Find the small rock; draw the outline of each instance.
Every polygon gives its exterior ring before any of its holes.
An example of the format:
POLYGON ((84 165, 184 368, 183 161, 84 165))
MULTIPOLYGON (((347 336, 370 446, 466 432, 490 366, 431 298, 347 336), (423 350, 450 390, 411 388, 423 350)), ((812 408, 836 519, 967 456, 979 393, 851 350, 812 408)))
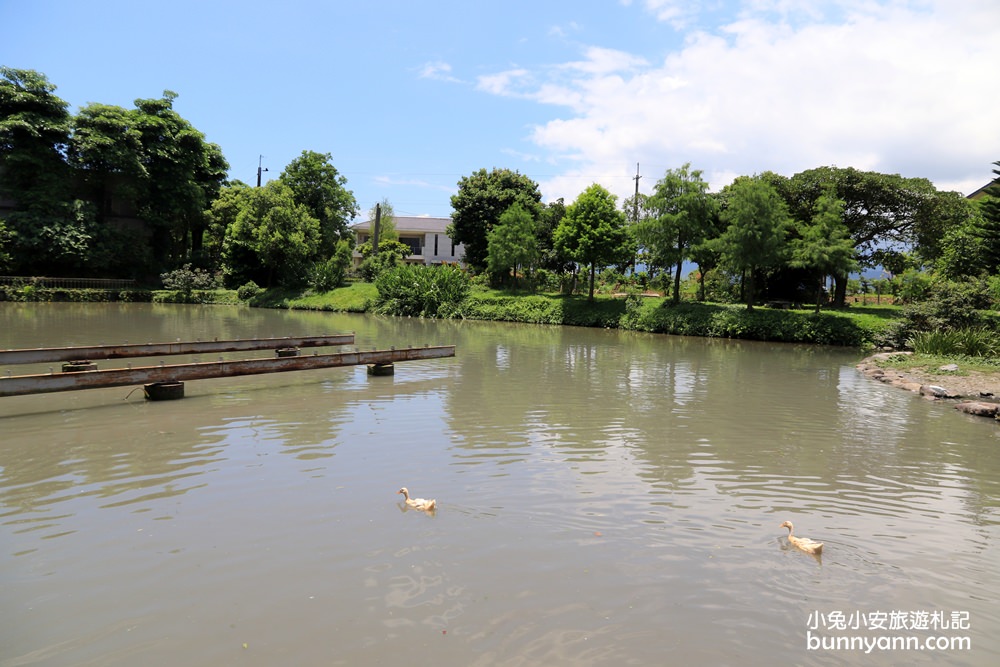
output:
POLYGON ((996 418, 1000 412, 1000 404, 987 402, 974 401, 972 402, 964 402, 956 404, 956 409, 965 413, 977 416, 992 417, 996 418))
POLYGON ((919 391, 921 395, 937 398, 957 398, 959 394, 954 393, 943 387, 935 385, 922 385, 919 391))
POLYGON ((950 364, 943 365, 939 367, 939 370, 943 372, 956 372, 960 369, 957 364, 952 363, 950 364))

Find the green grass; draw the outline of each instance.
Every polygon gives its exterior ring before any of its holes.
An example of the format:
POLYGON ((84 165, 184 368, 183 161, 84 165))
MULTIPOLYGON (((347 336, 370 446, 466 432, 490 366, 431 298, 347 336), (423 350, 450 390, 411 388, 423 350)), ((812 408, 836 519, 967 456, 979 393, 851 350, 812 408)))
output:
POLYGON ((251 305, 261 307, 344 312, 366 312, 374 301, 378 294, 373 283, 350 283, 349 285, 325 292, 315 293, 310 290, 279 288, 267 289, 251 301, 251 305))
MULTIPOLYGON (((623 298, 598 293, 592 302, 586 296, 497 290, 479 287, 474 289, 456 309, 457 317, 468 319, 609 328, 670 334, 871 348, 879 343, 885 330, 901 316, 897 306, 855 305, 843 310, 815 312, 810 308, 787 310, 758 307, 748 312, 743 304, 704 303, 685 301, 675 305, 663 297, 645 297, 634 295, 623 298)), ((250 305, 258 307, 343 312, 372 312, 380 294, 373 283, 354 282, 344 287, 318 293, 308 289, 273 288, 265 290, 251 299, 250 305)), ((240 303, 232 290, 196 291, 198 303, 240 303)), ((156 301, 179 301, 179 293, 162 290, 152 294, 156 301)))
POLYGON ((953 375, 964 376, 972 372, 997 373, 1000 369, 1000 359, 987 357, 973 357, 958 355, 924 354, 917 353, 909 354, 900 353, 891 355, 885 359, 876 362, 878 366, 885 368, 892 368, 900 371, 919 370, 932 374, 944 376, 953 375), (940 371, 941 366, 956 364, 960 367, 958 371, 940 371))

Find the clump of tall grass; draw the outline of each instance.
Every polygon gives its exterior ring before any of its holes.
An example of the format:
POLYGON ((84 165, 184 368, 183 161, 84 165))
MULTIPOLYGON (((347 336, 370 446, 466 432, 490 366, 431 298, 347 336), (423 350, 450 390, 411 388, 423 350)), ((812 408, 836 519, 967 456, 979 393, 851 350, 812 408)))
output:
POLYGON ((469 277, 463 272, 454 266, 428 266, 403 264, 386 270, 379 274, 375 282, 378 295, 375 301, 376 312, 391 315, 442 318, 453 317, 460 314, 462 304, 470 290, 469 277))
POLYGON ((1000 356, 1000 338, 994 331, 981 327, 970 327, 957 329, 925 331, 916 333, 906 342, 916 353, 927 355, 948 356, 992 357, 1000 356))

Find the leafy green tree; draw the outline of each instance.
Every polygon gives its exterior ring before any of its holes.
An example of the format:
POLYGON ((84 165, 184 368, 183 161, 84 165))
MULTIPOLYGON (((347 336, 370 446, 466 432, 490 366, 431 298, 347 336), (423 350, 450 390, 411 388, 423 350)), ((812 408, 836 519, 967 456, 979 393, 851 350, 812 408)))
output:
MULTIPOLYGON (((925 242, 933 236, 927 223, 931 218, 929 207, 935 206, 939 193, 927 179, 860 171, 852 168, 822 167, 798 173, 790 178, 787 199, 792 217, 798 220, 810 220, 816 202, 829 185, 833 185, 837 197, 845 202, 842 215, 856 249, 859 262, 866 265, 872 265, 874 255, 878 250, 908 248, 917 242, 918 232, 923 224, 925 242)), ((834 305, 844 305, 847 283, 847 273, 835 274, 834 305)))
POLYGON ((536 228, 539 253, 539 267, 559 273, 564 273, 570 269, 571 261, 559 252, 554 246, 554 233, 559 224, 566 214, 566 206, 563 199, 560 198, 552 202, 542 205, 541 212, 536 228))
POLYGON ((11 257, 9 250, 13 240, 13 233, 8 230, 2 218, 0 218, 0 271, 7 272, 11 261, 11 257))
POLYGON ((206 213, 212 201, 217 197, 226 178, 228 165, 218 145, 206 141, 205 136, 173 110, 173 100, 178 96, 171 91, 164 91, 162 99, 135 99, 136 108, 132 115, 142 148, 142 161, 145 171, 138 185, 138 215, 153 227, 153 253, 159 263, 176 263, 190 255, 197 258, 201 253, 208 220, 206 213))
POLYGON ((204 252, 207 262, 212 266, 223 267, 223 247, 228 229, 235 223, 237 218, 249 199, 249 185, 239 180, 234 180, 224 186, 217 197, 213 200, 207 215, 208 224, 205 235, 204 252))
POLYGON ((755 285, 762 271, 780 264, 785 255, 787 233, 790 221, 786 204, 775 188, 764 180, 754 177, 739 177, 728 187, 727 207, 722 213, 722 219, 728 226, 719 239, 719 246, 724 263, 737 272, 747 276, 744 293, 748 311, 752 310, 755 297, 755 285))
POLYGON ((987 271, 987 240, 980 236, 979 231, 975 226, 965 226, 955 227, 947 232, 941 242, 941 251, 933 264, 936 273, 948 280, 958 280, 963 278, 977 276, 987 271))
POLYGON ((635 254, 635 245, 627 231, 625 214, 616 207, 616 197, 600 185, 594 184, 586 189, 567 210, 554 235, 555 247, 575 262, 590 266, 589 290, 588 299, 593 301, 596 270, 617 263, 628 263, 635 254))
POLYGON ((702 172, 698 170, 690 171, 690 164, 685 164, 679 169, 668 170, 657 183, 653 194, 648 201, 649 217, 637 224, 637 236, 647 250, 649 264, 658 268, 675 267, 672 302, 678 303, 680 299, 680 286, 683 262, 691 257, 691 249, 705 239, 714 210, 715 201, 708 193, 708 183, 701 179, 702 172))
POLYGON ((857 266, 854 245, 842 220, 843 201, 836 198, 832 187, 817 200, 811 224, 804 224, 799 227, 800 236, 791 242, 791 259, 789 263, 792 267, 807 269, 814 272, 817 277, 815 312, 820 312, 822 300, 823 283, 827 275, 836 274, 848 274, 857 266))
POLYGON ((516 287, 518 268, 524 268, 530 271, 537 263, 540 256, 537 237, 537 225, 535 219, 521 204, 516 202, 500 216, 498 223, 488 233, 488 268, 491 273, 507 275, 513 270, 513 279, 516 287))
POLYGON ((710 193, 709 195, 713 201, 711 207, 711 212, 706 220, 699 240, 691 245, 689 253, 690 259, 698 265, 698 290, 697 297, 699 301, 704 301, 706 297, 705 279, 708 274, 719 266, 721 259, 721 254, 717 240, 725 230, 721 215, 721 197, 716 193, 710 193))
POLYGON ((67 262, 77 263, 81 246, 89 238, 88 221, 77 214, 72 195, 72 176, 64 157, 69 138, 70 118, 66 102, 55 95, 56 87, 42 74, 35 71, 0 67, 0 196, 14 201, 14 208, 5 221, 14 235, 11 245, 12 269, 17 272, 42 274, 58 272, 67 262))
POLYGON ((488 233, 499 221, 501 215, 515 203, 519 203, 536 219, 540 216, 541 195, 537 184, 530 178, 515 171, 494 168, 490 173, 483 169, 461 179, 458 184, 458 192, 450 198, 453 210, 452 221, 446 233, 456 243, 464 243, 466 263, 476 271, 487 269, 488 247, 488 233))
POLYGON ((311 216, 319 221, 320 229, 319 257, 324 259, 333 255, 338 241, 347 238, 349 222, 360 212, 353 193, 347 189, 347 179, 333 166, 331 154, 304 150, 301 155, 288 164, 279 177, 291 190, 296 202, 306 207, 311 216))
POLYGON ((279 179, 268 183, 262 188, 244 188, 237 195, 241 198, 235 220, 226 230, 222 251, 225 272, 231 284, 240 285, 250 280, 270 286, 276 283, 287 285, 298 284, 305 280, 310 259, 315 255, 320 239, 319 222, 310 215, 306 207, 295 202, 292 190, 279 179))
POLYGON ((139 194, 142 183, 147 179, 141 135, 137 127, 136 110, 127 110, 118 106, 92 103, 83 108, 73 119, 73 129, 68 149, 68 161, 76 172, 82 196, 97 206, 97 218, 102 222, 108 217, 116 215, 116 211, 112 210, 112 203, 117 200, 134 202, 139 194))

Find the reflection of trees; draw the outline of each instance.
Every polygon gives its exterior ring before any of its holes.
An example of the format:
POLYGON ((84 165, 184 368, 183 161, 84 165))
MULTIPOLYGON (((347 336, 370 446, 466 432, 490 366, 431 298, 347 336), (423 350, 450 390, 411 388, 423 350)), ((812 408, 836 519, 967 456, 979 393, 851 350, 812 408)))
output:
POLYGON ((999 478, 997 460, 982 461, 954 430, 963 434, 961 418, 934 419, 934 409, 906 392, 885 388, 855 374, 855 351, 741 341, 690 338, 578 328, 463 321, 441 321, 301 311, 138 304, 2 304, 0 325, 17 320, 17 342, 6 328, 0 346, 59 345, 78 335, 81 343, 292 335, 354 332, 358 348, 456 343, 457 358, 397 365, 397 376, 370 381, 359 368, 192 382, 188 398, 169 406, 138 403, 124 422, 120 403, 66 413, 4 418, 5 436, 0 443, 0 503, 18 513, 55 503, 79 485, 90 493, 130 503, 145 494, 186 492, 218 459, 229 459, 262 439, 276 442, 280 452, 302 459, 329 457, 352 420, 364 421, 367 402, 375 399, 398 410, 385 418, 407 417, 406 410, 436 410, 440 398, 454 444, 449 454, 458 462, 502 465, 540 455, 565 465, 568 474, 615 473, 658 488, 696 488, 705 493, 733 494, 762 504, 810 497, 818 503, 867 506, 886 496, 906 497, 905 487, 934 488, 938 470, 981 470, 951 485, 973 484, 958 494, 979 515, 988 516, 989 480, 999 478), (53 438, 30 431, 51 417, 80 424, 52 429, 53 438), (418 401, 408 408, 399 398, 433 393, 434 403, 418 401), (874 476, 892 480, 881 486, 867 481, 874 476), (16 443, 31 442, 30 456, 16 443))
POLYGON ((53 419, 51 414, 5 418, 3 427, 17 436, 4 439, 0 447, 1 475, 0 503, 18 513, 30 513, 63 500, 70 494, 106 498, 109 504, 122 504, 178 495, 204 484, 197 477, 214 469, 217 462, 239 456, 235 451, 225 452, 227 447, 248 447, 264 440, 276 440, 291 454, 314 456, 319 449, 332 456, 337 429, 343 420, 337 416, 347 409, 341 401, 329 400, 325 413, 316 413, 317 385, 282 387, 280 400, 267 400, 264 405, 257 399, 274 395, 262 390, 248 400, 231 394, 193 395, 171 404, 102 405, 66 413, 63 424, 38 432, 38 424, 53 419))

